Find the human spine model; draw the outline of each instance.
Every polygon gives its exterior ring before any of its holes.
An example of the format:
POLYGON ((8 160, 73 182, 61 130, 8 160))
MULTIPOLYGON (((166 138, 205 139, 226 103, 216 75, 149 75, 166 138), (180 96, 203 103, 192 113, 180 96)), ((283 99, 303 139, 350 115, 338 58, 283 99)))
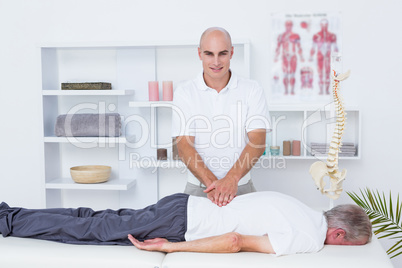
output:
POLYGON ((327 162, 317 161, 312 164, 309 171, 319 190, 331 199, 338 199, 342 191, 342 184, 346 176, 346 171, 345 169, 339 172, 338 167, 338 154, 342 145, 342 137, 344 132, 346 120, 343 102, 342 103, 342 98, 339 93, 339 82, 348 78, 351 72, 349 71, 343 74, 336 75, 334 70, 331 76, 333 81, 332 85, 334 102, 337 116, 336 125, 329 148, 327 162), (331 185, 329 189, 324 189, 325 184, 324 179, 325 176, 329 176, 331 185))

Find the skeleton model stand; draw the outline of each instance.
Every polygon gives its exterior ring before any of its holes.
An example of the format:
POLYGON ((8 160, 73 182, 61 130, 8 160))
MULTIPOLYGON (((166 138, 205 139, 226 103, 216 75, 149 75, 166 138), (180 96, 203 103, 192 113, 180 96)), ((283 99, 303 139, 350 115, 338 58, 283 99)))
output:
POLYGON ((311 166, 309 171, 319 190, 324 194, 333 200, 337 199, 340 195, 342 191, 342 184, 347 172, 345 169, 339 172, 338 167, 338 154, 342 145, 341 140, 344 132, 346 120, 346 115, 341 97, 339 94, 339 82, 348 78, 351 72, 349 71, 343 74, 336 75, 334 70, 331 76, 333 81, 332 85, 334 102, 337 116, 336 125, 332 139, 330 143, 327 162, 320 161, 314 162, 311 166), (325 186, 324 177, 330 176, 330 188, 324 189, 325 186))

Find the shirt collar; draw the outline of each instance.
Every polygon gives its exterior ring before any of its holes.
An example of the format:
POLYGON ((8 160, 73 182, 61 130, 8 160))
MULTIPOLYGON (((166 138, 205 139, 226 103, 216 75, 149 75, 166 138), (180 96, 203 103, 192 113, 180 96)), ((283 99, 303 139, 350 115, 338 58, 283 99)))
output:
MULTIPOLYGON (((197 89, 206 91, 205 90, 209 89, 209 88, 206 84, 203 77, 203 72, 200 72, 195 79, 194 82, 197 88, 197 89)), ((236 88, 238 83, 238 78, 236 74, 232 71, 230 69, 231 73, 231 77, 226 87, 227 88, 229 89, 236 88)))

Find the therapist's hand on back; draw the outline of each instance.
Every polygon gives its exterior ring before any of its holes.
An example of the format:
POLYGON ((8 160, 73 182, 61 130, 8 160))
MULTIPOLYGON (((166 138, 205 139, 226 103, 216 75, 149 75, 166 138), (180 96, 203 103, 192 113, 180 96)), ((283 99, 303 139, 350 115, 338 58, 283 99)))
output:
POLYGON ((207 197, 214 203, 220 207, 225 206, 231 202, 236 196, 238 188, 238 182, 229 178, 230 177, 225 177, 223 178, 215 181, 208 186, 204 192, 207 193, 207 197))

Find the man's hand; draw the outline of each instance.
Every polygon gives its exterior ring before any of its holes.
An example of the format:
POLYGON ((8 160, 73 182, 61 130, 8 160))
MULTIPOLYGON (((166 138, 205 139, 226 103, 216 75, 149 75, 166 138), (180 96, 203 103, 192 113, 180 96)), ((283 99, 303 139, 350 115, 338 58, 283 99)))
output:
POLYGON ((238 187, 238 182, 235 180, 231 179, 227 177, 225 177, 220 180, 215 181, 207 187, 207 189, 203 191, 207 194, 208 198, 213 202, 220 207, 225 206, 233 200, 237 193, 238 187))
MULTIPOLYGON (((215 195, 216 191, 217 190, 213 189, 208 192, 207 193, 207 198, 212 201, 212 202, 216 204, 215 199, 215 195)), ((206 190, 203 191, 206 192, 206 190)))
POLYGON ((167 246, 170 242, 166 239, 162 238, 156 238, 148 240, 141 242, 136 239, 130 234, 129 233, 128 238, 132 243, 133 245, 139 249, 144 250, 151 251, 155 251, 168 252, 167 246))

